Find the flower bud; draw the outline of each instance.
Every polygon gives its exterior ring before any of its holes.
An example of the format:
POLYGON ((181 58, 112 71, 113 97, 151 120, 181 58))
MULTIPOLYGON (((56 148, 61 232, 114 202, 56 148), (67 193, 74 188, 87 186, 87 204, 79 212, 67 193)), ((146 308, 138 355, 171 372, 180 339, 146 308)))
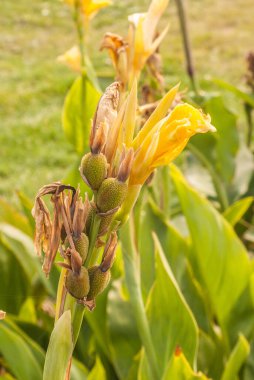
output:
POLYGON ((102 183, 98 191, 97 200, 97 206, 100 212, 105 213, 121 206, 126 197, 128 187, 126 183, 120 181, 116 178, 106 178, 102 183))
POLYGON ((102 271, 100 266, 94 266, 88 269, 88 270, 90 282, 90 288, 89 292, 87 296, 87 301, 92 300, 96 298, 96 296, 103 292, 107 286, 110 280, 111 275, 109 270, 105 272, 102 271))
POLYGON ((90 153, 88 153, 82 158, 80 170, 81 173, 84 178, 89 186, 90 186, 92 190, 98 190, 101 184, 106 177, 107 175, 107 164, 106 157, 101 153, 96 154, 90 153))
POLYGON ((85 267, 81 267, 79 274, 77 274, 70 270, 68 272, 65 281, 65 285, 67 290, 74 298, 79 299, 84 299, 84 297, 86 297, 89 292, 90 288, 88 271, 85 267))

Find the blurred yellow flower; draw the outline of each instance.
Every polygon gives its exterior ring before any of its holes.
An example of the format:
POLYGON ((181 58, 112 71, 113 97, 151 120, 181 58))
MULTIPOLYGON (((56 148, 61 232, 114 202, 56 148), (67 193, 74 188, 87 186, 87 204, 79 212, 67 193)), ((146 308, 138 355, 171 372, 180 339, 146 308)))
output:
POLYGON ((57 60, 62 63, 66 65, 74 71, 81 73, 81 55, 79 47, 76 45, 70 49, 64 53, 64 54, 57 57, 57 60))
POLYGON ((129 17, 130 26, 128 40, 130 47, 130 54, 132 57, 132 62, 134 74, 137 75, 139 74, 147 60, 156 50, 165 36, 168 30, 168 27, 165 28, 162 33, 156 36, 156 31, 159 20, 166 9, 168 4, 169 0, 153 0, 151 3, 147 13, 137 13, 130 16, 129 17))
POLYGON ((82 13, 86 18, 90 19, 94 17, 99 10, 107 6, 112 4, 112 0, 65 0, 66 3, 73 6, 77 5, 80 9, 82 13))
POLYGON ((165 28, 161 34, 157 34, 157 26, 160 19, 167 7, 169 0, 152 0, 147 13, 137 13, 129 16, 129 29, 127 38, 125 39, 118 35, 110 33, 106 33, 102 42, 101 49, 105 48, 108 49, 111 60, 116 70, 116 79, 121 81, 125 87, 128 81, 130 88, 135 78, 138 78, 141 71, 149 58, 156 50, 167 33, 168 27, 165 28))

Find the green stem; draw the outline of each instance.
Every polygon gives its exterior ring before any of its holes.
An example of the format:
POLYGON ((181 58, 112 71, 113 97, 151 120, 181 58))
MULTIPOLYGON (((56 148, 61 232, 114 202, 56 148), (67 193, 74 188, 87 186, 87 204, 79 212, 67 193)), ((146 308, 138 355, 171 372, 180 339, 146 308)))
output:
POLYGON ((228 208, 229 204, 229 203, 226 191, 224 186, 218 175, 214 169, 213 165, 211 165, 209 161, 195 146, 190 143, 189 142, 188 147, 189 151, 207 168, 210 174, 220 203, 222 211, 223 211, 228 208))
POLYGON ((126 224, 122 228, 120 234, 121 237, 123 254, 126 283, 130 297, 130 301, 137 324, 139 334, 145 350, 150 367, 153 380, 159 380, 160 378, 156 355, 153 344, 148 322, 142 297, 140 279, 139 260, 134 241, 134 231, 132 218, 130 218, 126 224))
POLYGON ((187 21, 186 12, 183 0, 176 0, 176 2, 178 13, 180 24, 183 42, 185 56, 186 60, 187 68, 187 72, 191 81, 192 87, 195 93, 198 95, 198 89, 196 80, 194 67, 191 48, 191 45, 189 37, 188 25, 187 21))
POLYGON ((63 305, 65 301, 66 292, 64 284, 65 278, 66 272, 67 274, 67 270, 63 268, 61 271, 61 272, 58 284, 57 294, 56 305, 55 318, 55 322, 59 319, 62 314, 63 305))
POLYGON ((244 105, 247 122, 248 129, 247 132, 246 144, 249 148, 251 147, 253 131, 254 127, 254 124, 252 118, 252 113, 253 109, 249 104, 245 103, 244 105))
POLYGON ((72 326, 73 345, 73 349, 74 349, 78 338, 83 319, 85 310, 85 308, 83 304, 79 304, 75 298, 73 297, 68 293, 67 292, 65 303, 64 311, 69 310, 71 310, 72 326))
POLYGON ((101 219, 96 213, 93 217, 90 230, 91 231, 89 237, 89 247, 87 257, 85 262, 85 266, 88 268, 92 258, 95 245, 98 234, 101 221, 101 219))

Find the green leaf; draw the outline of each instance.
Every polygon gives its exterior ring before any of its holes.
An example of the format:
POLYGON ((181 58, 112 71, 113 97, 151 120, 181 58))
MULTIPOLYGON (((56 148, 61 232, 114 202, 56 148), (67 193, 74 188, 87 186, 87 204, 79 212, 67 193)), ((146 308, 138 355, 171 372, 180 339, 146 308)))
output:
POLYGON ((212 124, 217 128, 216 138, 217 136, 215 150, 216 148, 216 169, 220 172, 222 177, 228 182, 233 178, 235 167, 235 157, 239 147, 239 136, 236 123, 236 115, 230 111, 224 103, 223 97, 219 96, 217 97, 212 97, 205 105, 206 112, 210 113, 212 124))
POLYGON ((120 379, 125 379, 130 371, 133 364, 134 358, 140 348, 140 342, 134 316, 132 312, 130 304, 126 298, 124 300, 121 287, 122 285, 121 280, 114 281, 108 296, 107 315, 109 334, 111 345, 111 355, 114 367, 120 379))
POLYGON ((89 374, 87 380, 98 380, 98 379, 102 380, 106 380, 107 378, 106 373, 102 364, 98 356, 97 356, 95 365, 94 366, 92 370, 89 374))
POLYGON ((41 269, 41 265, 38 258, 35 254, 33 243, 31 238, 27 235, 13 226, 9 225, 2 223, 4 224, 0 224, 0 233, 2 232, 0 237, 0 241, 7 249, 11 251, 13 255, 22 267, 28 278, 31 282, 35 277, 39 277, 40 281, 43 283, 44 287, 51 295, 55 294, 51 284, 45 277, 41 269))
MULTIPOLYGON (((43 367, 45 359, 45 353, 44 351, 39 344, 28 335, 20 328, 13 321, 14 318, 10 319, 9 315, 4 321, 4 325, 11 331, 18 335, 26 343, 33 354, 35 358, 39 364, 41 368, 43 367)), ((18 319, 16 319, 17 321, 18 323, 18 319)))
POLYGON ((165 373, 163 377, 163 380, 208 380, 208 379, 205 375, 200 372, 194 372, 190 365, 183 354, 181 353, 179 354, 175 354, 170 361, 165 373))
POLYGON ((242 100, 254 108, 254 97, 248 94, 231 84, 221 79, 215 78, 213 78, 212 81, 220 87, 233 93, 242 100))
POLYGON ((0 308, 10 313, 18 313, 21 306, 24 301, 29 293, 29 288, 31 285, 31 279, 27 276, 19 262, 15 258, 12 252, 3 245, 0 239, 0 276, 1 280, 0 293, 0 308))
POLYGON ((172 165, 171 168, 171 174, 174 181, 184 214, 187 220, 191 236, 197 264, 210 301, 213 309, 219 319, 220 323, 224 323, 243 290, 246 286, 250 276, 251 271, 250 262, 245 248, 235 233, 232 227, 213 207, 205 198, 200 195, 187 183, 178 169, 172 165))
POLYGON ((96 302, 96 307, 92 313, 85 313, 85 318, 89 324, 89 325, 93 331, 96 340, 106 357, 110 359, 109 344, 107 322, 106 312, 107 304, 107 299, 109 288, 108 286, 103 293, 97 297, 96 302))
POLYGON ((63 128, 67 138, 74 146, 78 153, 84 153, 84 151, 88 149, 88 144, 91 125, 91 119, 94 115, 100 96, 100 92, 93 86, 89 80, 80 77, 75 80, 65 99, 62 117, 63 128))
POLYGON ((73 349, 72 336, 71 318, 71 314, 70 310, 66 310, 62 315, 56 323, 51 335, 48 348, 46 355, 43 376, 43 380, 63 380, 68 366, 68 363, 71 357, 73 349))
POLYGON ((5 199, 0 198, 0 222, 5 222, 3 223, 9 224, 15 227, 25 233, 31 236, 32 234, 32 230, 28 220, 27 219, 24 215, 19 212, 10 204, 4 200, 5 199))
POLYGON ((73 358, 72 360, 71 373, 71 380, 85 380, 87 379, 88 371, 86 367, 83 364, 77 360, 73 358))
MULTIPOLYGON (((195 365, 197 350, 198 329, 194 318, 177 284, 173 274, 167 262, 157 237, 154 235, 156 255, 156 277, 154 285, 150 293, 147 303, 147 315, 152 336, 154 347, 157 354, 158 367, 160 370, 160 376, 162 376, 167 366, 170 359, 175 351, 176 347, 180 346, 183 352, 192 365, 195 365)), ((139 378, 142 380, 151 379, 148 369, 148 365, 145 353, 140 365, 139 378)))
POLYGON ((18 191, 17 194, 19 198, 21 204, 25 215, 26 215, 28 221, 29 221, 32 231, 34 231, 35 227, 35 221, 31 213, 31 211, 33 207, 33 203, 25 194, 20 191, 18 191))
POLYGON ((42 369, 39 363, 36 359, 29 346, 25 340, 16 332, 11 330, 4 321, 1 321, 0 326, 0 351, 7 363, 12 372, 18 380, 31 379, 42 379, 42 369))
POLYGON ((253 202, 254 198, 252 197, 248 197, 241 199, 234 203, 227 209, 225 211, 223 214, 224 218, 233 226, 235 226, 240 220, 249 208, 253 202))
POLYGON ((248 342, 244 336, 240 334, 238 341, 235 346, 231 354, 227 363, 226 364, 224 371, 222 375, 221 380, 237 380, 238 378, 237 376, 240 369, 243 364, 246 360, 248 356, 250 351, 250 347, 248 342))

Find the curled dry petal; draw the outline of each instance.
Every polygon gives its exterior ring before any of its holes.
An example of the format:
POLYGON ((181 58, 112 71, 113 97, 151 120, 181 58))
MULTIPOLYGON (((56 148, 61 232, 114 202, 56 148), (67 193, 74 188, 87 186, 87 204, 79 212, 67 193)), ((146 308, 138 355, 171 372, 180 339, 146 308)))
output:
POLYGON ((113 124, 117 117, 119 101, 120 93, 120 82, 115 82, 107 87, 98 104, 96 112, 94 119, 91 133, 90 138, 90 145, 92 150, 96 148, 98 149, 98 144, 103 147, 108 133, 110 128, 113 124))
POLYGON ((37 197, 34 206, 32 210, 32 214, 35 220, 36 227, 35 238, 34 242, 36 251, 39 256, 41 256, 42 251, 47 252, 49 251, 50 242, 52 233, 52 225, 49 211, 46 206, 42 199, 39 197, 37 197))
POLYGON ((100 266, 101 270, 104 272, 108 271, 111 267, 112 267, 115 256, 115 252, 117 247, 117 236, 116 232, 112 232, 108 241, 105 247, 103 255, 102 262, 100 266))

